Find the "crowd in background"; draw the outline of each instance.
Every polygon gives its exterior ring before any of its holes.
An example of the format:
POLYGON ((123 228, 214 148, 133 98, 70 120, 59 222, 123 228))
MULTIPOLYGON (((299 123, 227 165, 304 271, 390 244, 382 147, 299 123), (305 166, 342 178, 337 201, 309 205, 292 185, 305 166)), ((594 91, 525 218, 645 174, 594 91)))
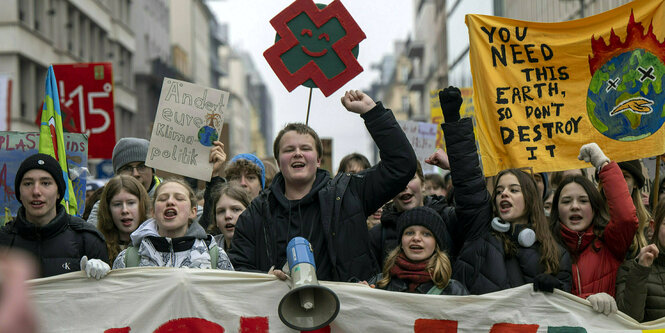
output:
POLYGON ((588 169, 533 174, 532 169, 508 169, 489 179, 483 176, 470 118, 460 118, 461 93, 452 86, 438 92, 443 112, 446 152, 439 148, 425 162, 440 169, 441 173, 423 174, 423 169, 390 110, 359 91, 348 91, 341 100, 346 110, 360 115, 380 151, 380 161, 373 166, 361 153, 344 156, 334 176, 320 168, 322 145, 317 133, 306 124, 290 123, 275 137, 274 157, 261 159, 245 152, 228 160, 222 142, 215 142, 209 157, 214 169, 205 189, 197 193, 184 180, 158 178, 156 170, 145 165, 149 141, 137 138, 123 138, 116 143, 112 159, 115 176, 102 187, 90 190, 83 218, 67 215, 60 202, 64 194, 64 179, 56 160, 41 153, 25 159, 16 174, 15 193, 21 205, 17 216, 0 231, 0 245, 32 253, 38 262, 37 278, 82 270, 90 277, 101 279, 112 269, 141 266, 182 267, 265 272, 286 280, 286 243, 298 235, 311 242, 319 280, 357 282, 392 291, 448 295, 479 295, 533 283, 535 291, 552 292, 555 288, 589 300, 593 309, 606 315, 621 310, 641 323, 665 317, 665 256, 658 256, 665 245, 665 185, 656 178, 650 196, 641 191, 647 182, 640 160, 612 162, 594 142, 580 147, 579 159, 591 163, 588 169))

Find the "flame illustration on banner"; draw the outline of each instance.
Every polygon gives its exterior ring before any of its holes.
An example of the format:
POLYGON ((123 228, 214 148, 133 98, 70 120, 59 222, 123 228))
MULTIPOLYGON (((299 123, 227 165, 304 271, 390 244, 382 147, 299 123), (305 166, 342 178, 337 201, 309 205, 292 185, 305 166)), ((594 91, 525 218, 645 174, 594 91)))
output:
POLYGON ((601 133, 609 138, 620 141, 633 141, 642 139, 656 133, 665 122, 665 97, 663 93, 665 73, 665 41, 660 42, 653 31, 653 25, 649 24, 647 32, 641 23, 635 21, 634 15, 631 10, 626 36, 624 41, 612 30, 607 44, 603 37, 591 38, 593 55, 589 55, 589 66, 592 77, 587 94, 587 113, 592 124, 601 133))

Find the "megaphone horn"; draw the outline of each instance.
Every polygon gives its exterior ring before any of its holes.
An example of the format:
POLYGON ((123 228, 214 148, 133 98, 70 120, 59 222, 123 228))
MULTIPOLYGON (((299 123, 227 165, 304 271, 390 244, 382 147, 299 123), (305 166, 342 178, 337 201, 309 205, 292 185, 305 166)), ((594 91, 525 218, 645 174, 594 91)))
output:
POLYGON ((280 320, 287 326, 295 330, 304 331, 315 330, 326 326, 332 322, 339 313, 340 305, 337 295, 329 288, 319 285, 316 273, 316 269, 311 245, 304 237, 294 237, 287 245, 287 257, 292 283, 291 290, 281 299, 278 309, 280 320))

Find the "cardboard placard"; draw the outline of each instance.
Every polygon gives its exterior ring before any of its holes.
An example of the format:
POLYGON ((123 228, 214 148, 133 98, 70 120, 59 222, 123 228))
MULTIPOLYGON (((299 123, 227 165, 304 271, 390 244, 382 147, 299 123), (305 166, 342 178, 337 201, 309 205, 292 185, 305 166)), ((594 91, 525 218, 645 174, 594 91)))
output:
POLYGON ((229 96, 228 92, 197 85, 188 82, 165 78, 163 84, 152 132, 148 153, 145 165, 158 169, 185 176, 206 181, 210 181, 213 163, 209 163, 209 156, 213 141, 219 140, 224 120, 224 114, 229 96))

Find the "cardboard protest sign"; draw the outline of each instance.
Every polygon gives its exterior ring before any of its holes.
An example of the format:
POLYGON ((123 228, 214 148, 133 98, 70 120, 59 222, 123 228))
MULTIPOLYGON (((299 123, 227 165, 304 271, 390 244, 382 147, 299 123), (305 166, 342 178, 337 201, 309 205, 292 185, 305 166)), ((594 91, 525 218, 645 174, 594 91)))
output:
MULTIPOLYGON (((5 206, 10 209, 12 216, 16 216, 18 209, 21 205, 16 199, 15 186, 15 176, 22 161, 26 158, 34 154, 38 153, 39 139, 39 132, 22 132, 0 131, 0 206, 4 212, 5 206)), ((70 177, 74 177, 75 174, 80 175, 71 181, 72 183, 77 204, 77 215, 81 216, 85 209, 86 175, 81 168, 87 168, 88 158, 88 142, 87 138, 84 134, 76 133, 64 133, 65 149, 67 157, 67 164, 70 171, 70 177)))
POLYGON ((146 162, 147 166, 177 174, 206 181, 210 181, 212 170, 212 165, 209 161, 210 150, 213 144, 220 137, 224 119, 224 114, 229 96, 228 92, 197 85, 187 82, 168 78, 164 78, 162 89, 153 127, 146 162))
POLYGON ((439 125, 431 123, 410 121, 397 121, 411 144, 422 167, 426 167, 428 165, 424 162, 436 149, 436 136, 439 125))
POLYGON ((327 5, 316 4, 311 0, 296 0, 271 20, 270 22, 277 32, 276 43, 264 52, 264 56, 271 67, 288 91, 292 91, 298 86, 302 84, 309 87, 318 87, 326 97, 333 93, 357 75, 364 70, 357 61, 359 43, 367 37, 340 1, 336 0, 327 5))
POLYGON ((477 130, 484 171, 487 176, 494 175, 504 168, 532 166, 535 172, 554 171, 586 167, 586 163, 577 160, 580 146, 595 141, 612 160, 621 161, 658 155, 665 152, 665 97, 664 89, 665 64, 665 2, 661 0, 637 0, 610 11, 583 19, 559 23, 534 23, 480 15, 466 15, 466 23, 469 29, 471 66, 474 85, 474 104, 477 117, 477 130))
MULTIPOLYGON (((297 332, 287 327, 280 321, 277 311, 280 300, 289 290, 288 283, 268 274, 233 272, 216 270, 148 267, 112 270, 106 277, 98 281, 86 278, 84 272, 77 272, 29 281, 31 296, 42 332, 258 332, 297 332)), ((632 333, 661 332, 665 324, 665 318, 647 323, 638 323, 623 313, 606 316, 593 310, 588 301, 556 289, 552 293, 534 292, 532 284, 478 296, 449 296, 416 294, 375 289, 355 283, 337 283, 319 281, 337 294, 341 305, 338 316, 330 325, 315 332, 414 332, 418 333, 441 332, 491 332, 495 333, 578 332, 613 332, 632 333)))

